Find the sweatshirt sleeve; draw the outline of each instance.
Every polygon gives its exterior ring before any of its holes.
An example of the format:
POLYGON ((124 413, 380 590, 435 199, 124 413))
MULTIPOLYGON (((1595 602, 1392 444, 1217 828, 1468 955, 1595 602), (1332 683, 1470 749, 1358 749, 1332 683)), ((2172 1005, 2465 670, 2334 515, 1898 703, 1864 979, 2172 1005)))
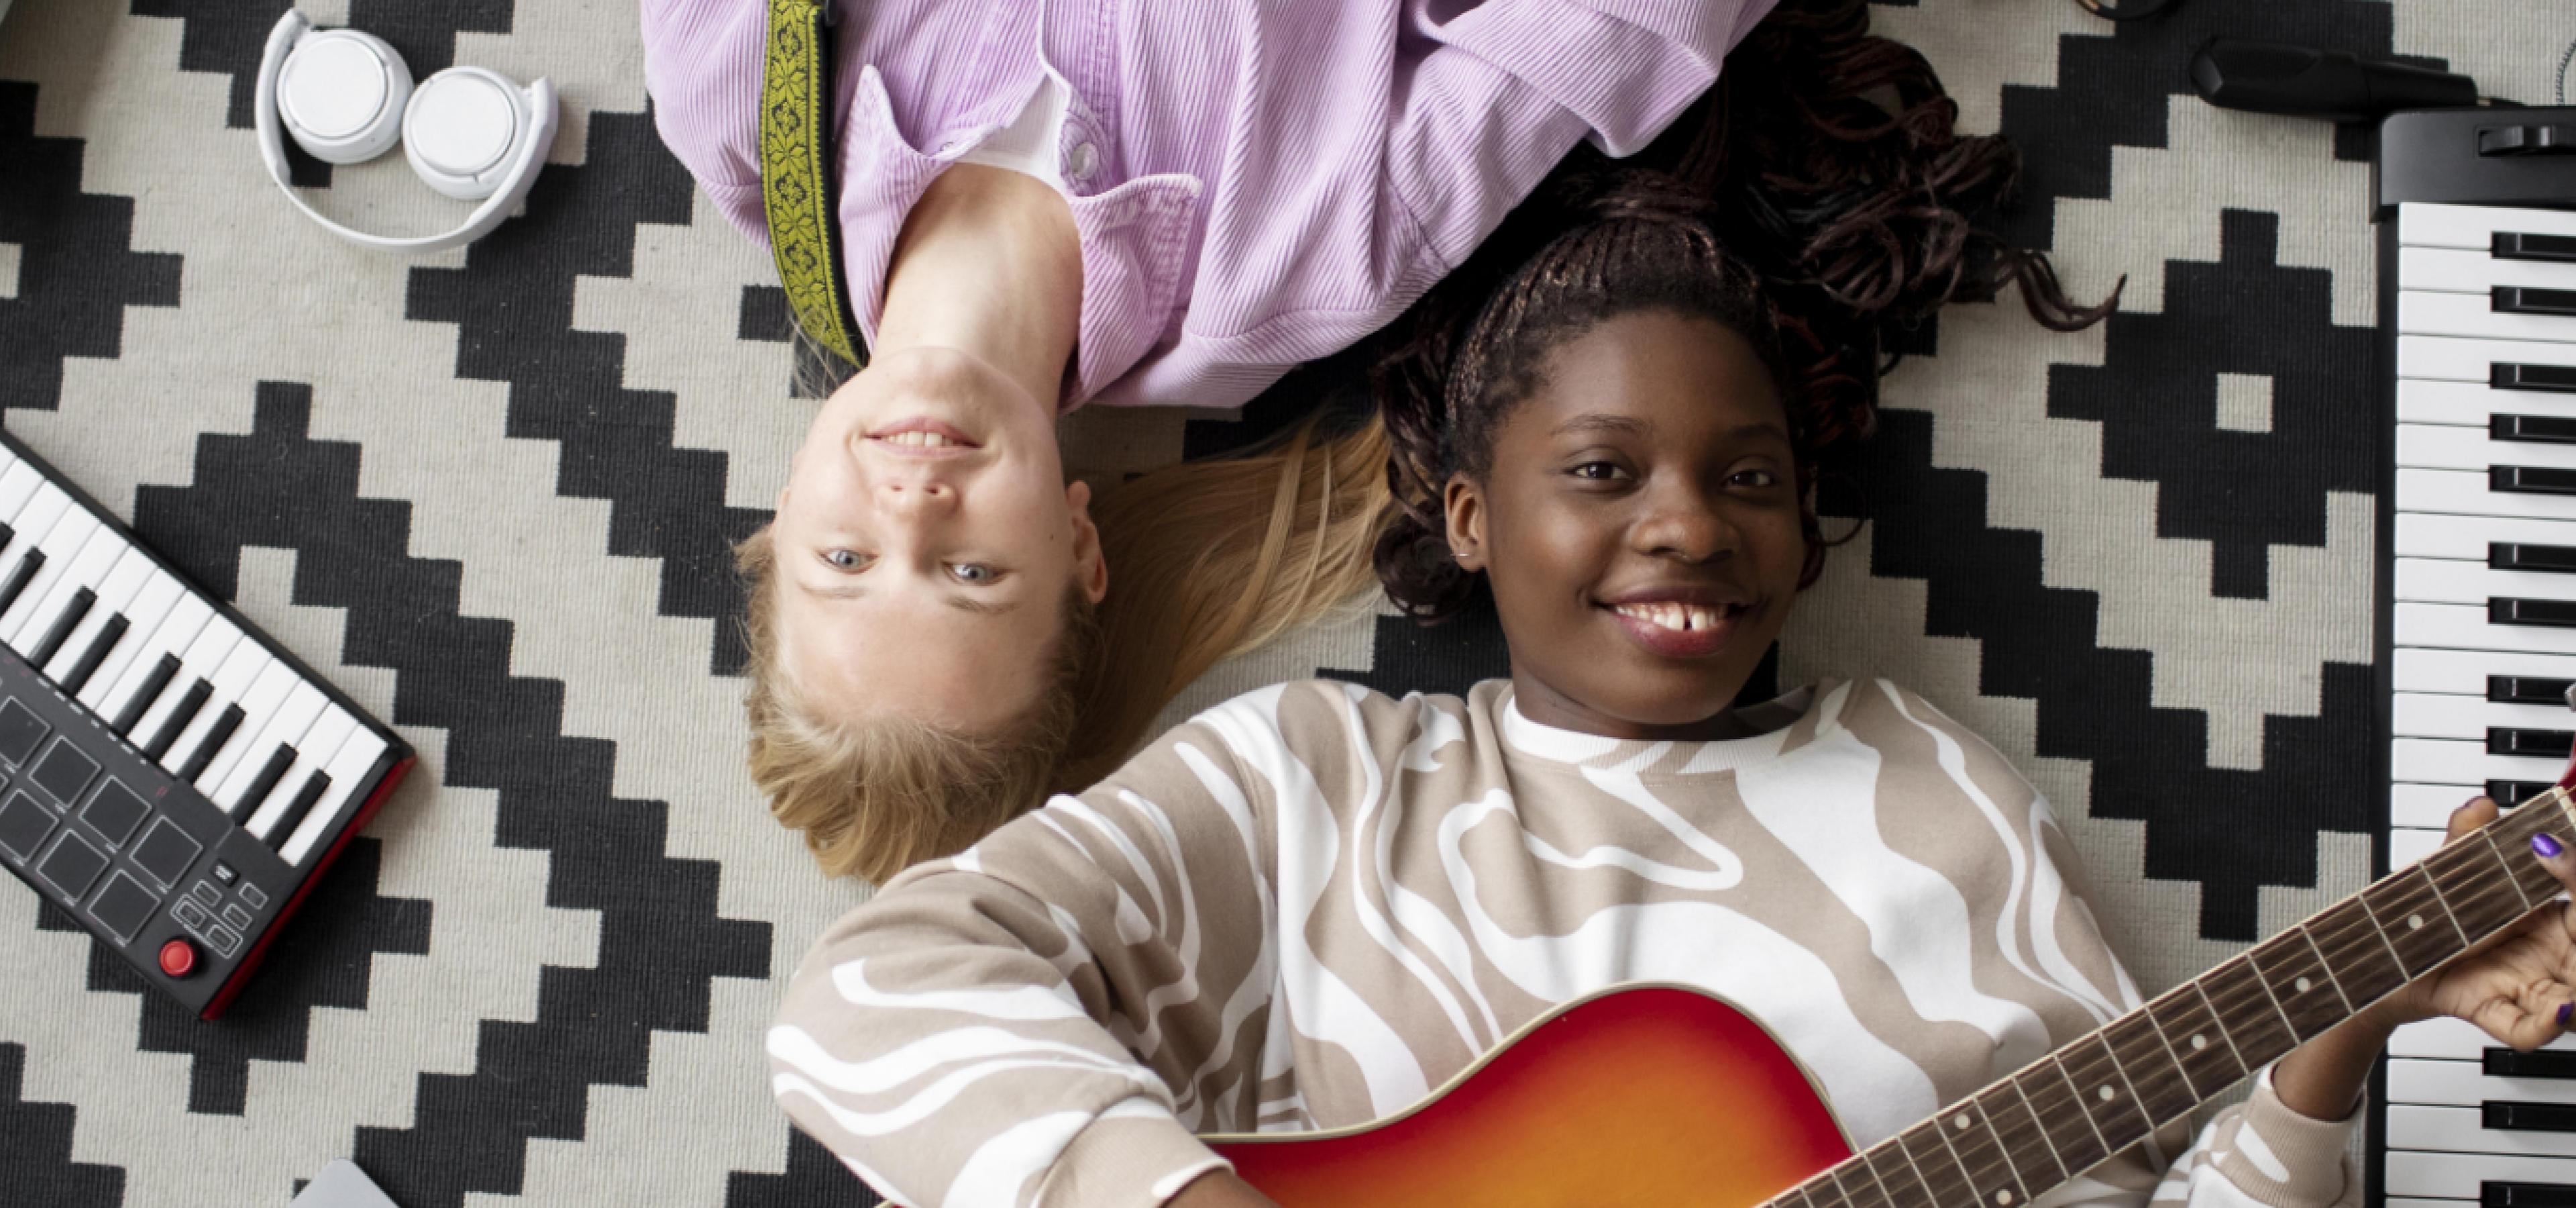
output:
POLYGON ((1247 788, 1224 737, 1195 722, 1164 737, 1098 789, 1055 799, 955 858, 910 869, 826 932, 795 973, 767 1044, 775 1094, 792 1119, 895 1204, 1130 1206, 1163 1202, 1193 1178, 1226 1165, 1193 1133, 1249 1126, 1269 1008, 1272 844, 1265 812, 1247 788))

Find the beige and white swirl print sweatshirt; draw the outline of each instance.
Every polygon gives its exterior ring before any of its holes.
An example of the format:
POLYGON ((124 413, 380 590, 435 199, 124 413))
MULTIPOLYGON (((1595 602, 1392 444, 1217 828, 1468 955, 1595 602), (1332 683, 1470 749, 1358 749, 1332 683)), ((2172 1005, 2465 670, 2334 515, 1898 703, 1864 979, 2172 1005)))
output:
MULTIPOLYGON (((1388 1116, 1418 1101, 1552 1005, 1625 982, 1681 982, 1716 992, 1757 1017, 1812 1071, 1853 1141, 1872 1145, 2136 1005, 2138 994, 2099 934, 2068 846, 2040 796, 1996 751, 1919 698, 1885 682, 1823 683, 1741 712, 1753 737, 1692 743, 1631 743, 1543 727, 1517 713, 1507 681, 1482 683, 1466 696, 1389 696, 1321 680, 1267 688, 1212 709, 1159 740, 1096 789, 1055 799, 956 857, 908 870, 826 932, 796 972, 767 1044, 776 1096, 795 1122, 895 1203, 926 1208, 1155 1205, 1221 1162, 1195 1134, 1337 1128, 1388 1116)), ((2315 1122, 2280 1104, 2264 1081, 2248 1103, 2109 1160, 2040 1204, 2308 1208, 2361 1203, 2344 1154, 2351 1122, 2315 1122)))

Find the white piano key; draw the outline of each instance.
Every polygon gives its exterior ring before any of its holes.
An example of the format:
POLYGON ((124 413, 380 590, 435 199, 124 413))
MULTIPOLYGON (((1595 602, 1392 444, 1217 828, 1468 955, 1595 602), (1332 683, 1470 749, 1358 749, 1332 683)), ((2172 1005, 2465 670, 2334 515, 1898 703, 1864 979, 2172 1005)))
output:
POLYGON ((44 476, 31 465, 21 460, 14 462, 4 471, 0 471, 0 521, 18 527, 17 518, 45 483, 44 476))
POLYGON ((2482 1126, 2478 1109, 2403 1105, 2390 1105, 2385 1112, 2386 1136, 2389 1149, 2422 1150, 2464 1154, 2473 1153, 2526 1155, 2576 1158, 2576 1133, 2491 1129, 2482 1126))
POLYGON ((155 636, 179 600, 183 588, 174 576, 151 565, 146 557, 147 579, 120 612, 128 619, 128 629, 111 648, 88 683, 81 690, 76 699, 103 718, 114 718, 115 712, 107 703, 117 698, 116 691, 139 652, 154 645, 155 636))
MULTIPOLYGON (((63 643, 55 658, 43 669, 47 676, 59 682, 83 656, 112 619, 121 615, 128 615, 128 633, 134 621, 128 613, 137 596, 156 571, 151 558, 138 548, 128 544, 96 590, 96 603, 63 643)), ((103 659, 92 673, 94 679, 107 669, 103 659)))
MULTIPOLYGON (((2423 335, 2400 335, 2397 340, 2396 370, 2400 380, 2409 379, 2490 383, 2496 363, 2576 366, 2576 349, 2548 342, 2477 339, 2423 335)), ((2501 394, 2515 397, 2548 393, 2509 391, 2501 394)))
POLYGON ((2396 465, 2403 467, 2473 470, 2482 473, 2492 466, 2505 465, 2564 467, 2576 466, 2576 444, 2492 440, 2483 428, 2403 423, 2397 424, 2396 465))
POLYGON ((2489 1076, 2483 1073, 2481 1065, 2472 1061, 2392 1058, 2387 1069, 2386 1098, 2389 1103, 2434 1106, 2477 1107, 2489 1101, 2540 1102, 2576 1102, 2576 1081, 2561 1079, 2489 1076))
POLYGON ((2489 755, 2482 741, 2413 738, 2399 737, 2391 742, 2391 777, 2397 782, 2455 784, 2480 784, 2489 779, 2554 782, 2567 770, 2569 759, 2559 758, 2489 755))
POLYGON ((2392 685, 2395 690, 2485 696, 2490 676, 2520 676, 2576 680, 2576 657, 2532 653, 2408 648, 2401 646, 2392 651, 2392 685))
MULTIPOLYGON (((2403 513, 2396 518, 2394 552, 2399 557, 2447 558, 2486 562, 2493 544, 2519 544, 2576 549, 2576 522, 2500 517, 2476 517, 2403 513)), ((2576 586, 2576 573, 2563 576, 2572 586, 2576 586)))
POLYGON ((2550 289, 2576 289, 2576 264, 2522 259, 2497 258, 2491 254, 2490 245, 2482 244, 2475 248, 2403 247, 2399 253, 2397 286, 2401 289, 2483 295, 2496 286, 2521 286, 2550 289))
POLYGON ((2393 1144, 2386 1157, 2384 1193, 2392 1197, 2439 1197, 2478 1202, 2481 1181, 2503 1181, 2576 1186, 2576 1160, 2554 1157, 2460 1153, 2398 1152, 2393 1144))
MULTIPOLYGON (((233 700, 244 712, 241 720, 194 781, 198 788, 211 798, 239 764, 252 757, 253 748, 300 680, 292 666, 263 649, 259 651, 259 671, 233 700)), ((218 698, 227 695, 222 684, 217 685, 218 698)), ((230 809, 237 801, 217 803, 230 809)), ((260 646, 255 638, 248 645, 260 646)))
POLYGON ((2498 702, 2462 695, 2395 692, 2391 704, 2391 732, 2393 736, 2484 741, 2489 728, 2576 731, 2576 714, 2563 703, 2547 705, 2498 702))
POLYGON ((2394 643, 2399 646, 2467 650, 2525 651, 2544 654, 2576 654, 2576 629, 2541 626, 2489 624, 2484 606, 2398 601, 2394 606, 2394 643))
POLYGON ((4 446, 0 446, 0 475, 5 475, 6 471, 18 465, 22 459, 13 451, 4 446))
MULTIPOLYGON (((292 743, 298 754, 264 800, 259 802, 246 827, 256 837, 266 841, 307 780, 318 771, 327 775, 326 768, 358 726, 356 717, 336 705, 328 705, 292 743)), ((318 810, 323 803, 318 798, 312 807, 318 810)))
MULTIPOLYGON (((2478 1061, 2486 1048, 2494 1044, 2483 1030, 2465 1021, 2450 1017, 2439 1017, 2399 1026, 2392 1035, 2387 1051, 2392 1057, 2478 1061)), ((2576 1035, 2567 1035, 2542 1046, 2545 1050, 2576 1051, 2576 1035)))
POLYGON ((2383 1200, 2384 1208, 2478 1208, 2478 1200, 2454 1200, 2413 1197, 2388 1197, 2383 1200))
MULTIPOLYGON (((2472 799, 2486 794, 2482 784, 2418 783, 2399 782, 2391 784, 2389 824, 2393 827, 2442 831, 2452 813, 2472 799)), ((2510 807, 2521 803, 2508 801, 2500 803, 2510 807)))
MULTIPOLYGON (((174 775, 180 774, 222 719, 228 706, 236 705, 251 686, 256 676, 274 660, 257 640, 233 628, 236 639, 215 671, 200 676, 208 681, 212 691, 158 761, 174 775)), ((180 677, 174 680, 167 696, 183 693, 190 669, 183 667, 180 677)))
POLYGON ((2472 248, 2485 253, 2497 233, 2576 235, 2576 215, 2563 211, 2496 206, 2454 205, 2409 202, 2398 207, 2397 236, 2400 247, 2472 248))
MULTIPOLYGON (((238 816, 265 803, 265 799, 245 800, 250 788, 270 757, 281 748, 293 745, 320 717, 328 702, 319 688, 299 679, 291 665, 281 659, 271 665, 271 674, 282 676, 285 685, 281 702, 269 708, 264 724, 259 724, 228 771, 217 781, 210 795, 217 805, 238 816)), ((248 733, 255 728, 246 720, 243 731, 248 733)))
POLYGON ((6 637, 7 644, 23 656, 31 656, 73 598, 84 588, 95 594, 114 565, 131 546, 113 528, 96 524, 93 516, 92 531, 37 604, 6 637))
MULTIPOLYGON (((146 644, 135 651, 118 681, 98 703, 100 715, 112 721, 126 713, 132 698, 144 686, 158 660, 165 654, 184 656, 194 648, 209 623, 216 619, 210 605, 172 577, 168 580, 175 593, 167 615, 154 630, 146 644)), ((155 719, 148 711, 127 736, 139 745, 150 737, 155 719)), ((147 709, 161 708, 159 697, 147 704, 147 709)), ((183 665, 179 675, 190 675, 183 665)))
POLYGON ((279 850, 281 858, 291 867, 299 866, 321 846, 325 837, 337 833, 345 824, 344 816, 363 802, 362 793, 373 793, 377 780, 367 775, 388 750, 388 742, 363 725, 357 727, 323 770, 331 785, 279 850))
POLYGON ((2518 570, 2493 570, 2482 563, 2448 559, 2400 558, 2396 559, 2392 587, 2395 600, 2412 602, 2473 604, 2483 608, 2489 600, 2502 597, 2576 601, 2576 575, 2518 570))
POLYGON ((2576 395, 2541 391, 2501 390, 2491 388, 2483 374, 2478 382, 2400 379, 2396 392, 2396 417, 2399 422, 2486 428, 2495 414, 2532 415, 2555 418, 2576 418, 2576 395))
MULTIPOLYGON (((2483 471, 2400 468, 2395 471, 2395 508, 2396 512, 2570 520, 2576 518, 2576 496, 2491 491, 2489 475, 2483 471)), ((2519 461, 2505 464, 2523 465, 2532 463, 2519 461)))
POLYGON ((2400 828, 2392 827, 2389 832, 2389 858, 2392 871, 2412 865, 2439 848, 2444 841, 2447 831, 2439 828, 2400 828))
POLYGON ((2525 342, 2576 343, 2576 317, 2496 311, 2489 295, 2436 292, 2402 289, 2398 291, 2397 330, 2402 335, 2428 335, 2525 342))

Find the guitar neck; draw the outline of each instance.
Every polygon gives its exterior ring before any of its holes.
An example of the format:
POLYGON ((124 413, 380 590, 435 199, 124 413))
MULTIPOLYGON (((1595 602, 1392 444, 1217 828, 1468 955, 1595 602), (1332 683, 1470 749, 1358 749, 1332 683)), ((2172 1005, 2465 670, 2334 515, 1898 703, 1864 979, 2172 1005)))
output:
POLYGON ((2545 832, 2576 848, 2576 812, 2564 787, 2553 789, 2407 868, 2402 869, 1920 1123, 1830 1168, 1770 1202, 1776 1208, 1884 1208, 1891 1205, 2003 1208, 2020 1206, 2141 1140, 2247 1076, 2512 924, 2561 892, 2561 885, 2529 854, 2532 837, 2545 832))

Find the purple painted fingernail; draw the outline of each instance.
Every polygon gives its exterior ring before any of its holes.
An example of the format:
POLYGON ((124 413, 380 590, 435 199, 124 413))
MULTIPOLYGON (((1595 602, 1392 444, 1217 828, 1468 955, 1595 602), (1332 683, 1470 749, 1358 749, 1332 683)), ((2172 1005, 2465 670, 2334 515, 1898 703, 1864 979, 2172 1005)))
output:
POLYGON ((2572 1015, 2576 1015, 2576 1002, 2571 1002, 2562 1005, 2557 1012, 2556 1021, 2562 1028, 2568 1025, 2572 1015))
POLYGON ((2556 858, 2564 849, 2558 840, 2546 833, 2540 833, 2533 836, 2531 845, 2535 852, 2544 858, 2556 858))

